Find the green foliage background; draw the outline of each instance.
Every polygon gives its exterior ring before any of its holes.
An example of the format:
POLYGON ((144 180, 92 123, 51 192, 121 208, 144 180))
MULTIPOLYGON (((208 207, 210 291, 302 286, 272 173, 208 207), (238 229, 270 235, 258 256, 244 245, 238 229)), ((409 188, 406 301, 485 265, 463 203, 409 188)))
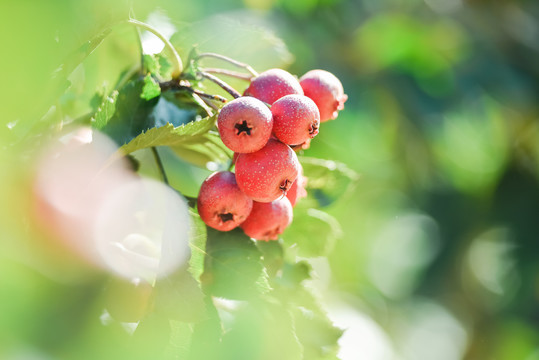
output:
MULTIPOLYGON (((128 342, 128 336, 119 323, 104 328, 96 317, 103 304, 103 278, 62 272, 72 266, 66 258, 59 263, 55 251, 35 239, 29 230, 31 148, 50 137, 50 125, 72 119, 83 119, 102 103, 95 95, 116 96, 111 92, 121 72, 139 64, 140 53, 135 32, 129 26, 115 26, 110 34, 102 32, 134 12, 141 21, 158 9, 172 20, 178 32, 171 40, 185 60, 194 43, 200 50, 221 53, 250 64, 259 72, 271 67, 285 67, 298 76, 312 68, 326 69, 339 76, 350 99, 336 121, 323 124, 319 135, 305 153, 304 166, 316 175, 319 158, 340 163, 321 164, 336 171, 359 173, 351 186, 324 172, 334 184, 328 194, 313 176, 310 202, 296 210, 298 221, 282 236, 287 249, 296 249, 293 260, 274 256, 285 273, 279 288, 288 291, 309 275, 295 256, 309 258, 313 284, 329 309, 345 309, 349 321, 361 317, 363 336, 350 333, 359 344, 363 338, 371 339, 371 347, 358 347, 345 359, 539 359, 539 4, 530 0, 3 1, 0 4, 2 86, 0 86, 0 230, 3 250, 0 252, 0 358, 152 358, 171 336, 177 340, 173 358, 181 355, 194 333, 186 316, 204 312, 196 285, 180 281, 179 302, 186 300, 171 323, 158 315, 136 331, 137 347, 128 342), (172 328, 172 334, 161 334, 163 327, 172 328)), ((326 317, 292 306, 284 315, 277 301, 272 306, 253 303, 236 317, 220 351, 232 358, 318 359, 336 357, 328 350, 339 335, 328 324, 317 323, 317 337, 299 340, 302 344, 315 344, 300 350, 290 326, 293 314, 296 328, 314 328, 317 321, 324 323, 326 317)), ((176 160, 173 151, 163 150, 172 185, 187 195, 195 197, 201 182, 210 172, 176 160)), ((214 344, 204 341, 220 330, 208 319, 195 342, 200 360, 214 355, 214 344)), ((250 250, 262 253, 268 263, 279 250, 245 244, 235 251, 248 257, 250 250)), ((267 287, 254 274, 259 263, 236 264, 255 286, 267 287)), ((138 152, 142 172, 158 178, 155 167, 144 165, 148 152, 138 152)), ((299 303, 312 295, 293 293, 299 303)), ((99 121, 109 121, 106 108, 99 121)), ((209 236, 219 253, 219 243, 209 236)), ((213 320, 217 314, 200 315, 213 320)))

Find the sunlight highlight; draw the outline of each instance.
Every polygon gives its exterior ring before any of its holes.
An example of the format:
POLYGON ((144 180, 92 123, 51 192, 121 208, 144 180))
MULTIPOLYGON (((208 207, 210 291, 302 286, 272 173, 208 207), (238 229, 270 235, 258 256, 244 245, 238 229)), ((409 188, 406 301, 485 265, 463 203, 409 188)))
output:
POLYGON ((159 182, 138 177, 132 172, 124 158, 117 158, 117 146, 105 136, 88 128, 81 128, 59 139, 46 150, 39 163, 34 184, 37 220, 61 245, 91 264, 127 278, 143 278, 150 280, 169 273, 187 260, 189 254, 188 237, 190 222, 186 202, 173 190, 159 182))

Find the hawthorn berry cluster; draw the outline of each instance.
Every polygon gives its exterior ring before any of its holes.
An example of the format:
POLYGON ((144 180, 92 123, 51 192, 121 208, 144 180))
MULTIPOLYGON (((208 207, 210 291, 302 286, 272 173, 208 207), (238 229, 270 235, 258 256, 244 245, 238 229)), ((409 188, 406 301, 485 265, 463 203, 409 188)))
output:
POLYGON ((227 171, 214 172, 202 183, 198 199, 198 210, 202 220, 209 226, 221 231, 229 231, 240 226, 249 237, 259 240, 276 240, 294 218, 292 209, 298 199, 306 195, 305 187, 306 181, 294 149, 306 149, 319 131, 320 123, 335 119, 347 99, 340 80, 329 72, 322 70, 311 70, 299 79, 282 69, 270 69, 253 78, 243 95, 222 106, 217 119, 217 126, 223 143, 234 152, 235 173, 227 171))

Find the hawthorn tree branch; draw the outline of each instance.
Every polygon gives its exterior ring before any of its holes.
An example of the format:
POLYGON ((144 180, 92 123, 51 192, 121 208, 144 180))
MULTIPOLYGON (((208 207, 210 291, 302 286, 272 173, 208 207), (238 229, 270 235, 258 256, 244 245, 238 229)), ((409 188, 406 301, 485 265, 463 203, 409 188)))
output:
POLYGON ((182 84, 174 80, 162 82, 159 83, 161 91, 174 90, 185 90, 197 95, 203 98, 218 101, 222 103, 226 103, 227 99, 219 95, 208 94, 201 91, 195 89, 190 86, 182 84))
POLYGON ((201 70, 207 73, 221 74, 223 75, 232 77, 247 81, 251 81, 254 76, 252 75, 245 74, 238 72, 224 69, 216 68, 201 68, 201 70))
POLYGON ((201 71, 197 73, 204 78, 205 78, 213 82, 229 93, 232 97, 237 98, 241 97, 241 94, 236 90, 229 85, 227 83, 213 75, 206 72, 201 71))
POLYGON ((243 63, 240 62, 226 56, 220 54, 212 53, 200 53, 196 58, 196 59, 200 59, 204 57, 211 57, 219 59, 227 62, 233 65, 247 70, 254 77, 258 76, 258 74, 250 65, 243 63))
POLYGON ((162 177, 163 181, 166 185, 169 185, 168 179, 162 162, 160 157, 155 146, 151 147, 151 148, 156 164, 162 177))

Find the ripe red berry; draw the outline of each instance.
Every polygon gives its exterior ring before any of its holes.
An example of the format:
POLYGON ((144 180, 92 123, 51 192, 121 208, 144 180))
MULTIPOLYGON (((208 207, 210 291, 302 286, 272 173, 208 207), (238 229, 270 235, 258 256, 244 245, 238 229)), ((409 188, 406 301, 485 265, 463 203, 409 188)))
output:
POLYGON ((292 206, 288 198, 284 197, 268 203, 253 202, 253 208, 249 216, 240 226, 244 231, 247 236, 259 240, 277 240, 279 234, 283 233, 287 226, 292 222, 293 216, 292 206))
POLYGON ((236 178, 239 188, 248 196, 252 199, 259 202, 271 202, 286 194, 297 177, 300 165, 297 157, 294 151, 287 145, 277 140, 270 139, 266 145, 257 152, 240 154, 237 158, 235 168, 236 174, 236 178))
POLYGON ((317 69, 308 72, 300 78, 300 83, 305 95, 312 99, 318 107, 320 112, 320 121, 323 122, 337 118, 338 112, 344 108, 344 104, 348 97, 344 92, 343 87, 339 79, 329 72, 324 70, 317 69))
POLYGON ((291 145, 291 147, 295 152, 299 152, 303 150, 306 150, 310 148, 311 139, 307 139, 304 143, 296 145, 291 145))
POLYGON ((228 231, 234 229, 247 218, 252 208, 252 200, 243 193, 239 188, 236 182, 235 175, 227 171, 213 173, 202 183, 198 198, 198 211, 201 218, 208 226, 221 231, 228 231))
POLYGON ((272 114, 268 107, 258 99, 251 97, 240 97, 229 102, 221 109, 217 119, 217 123, 220 135, 223 142, 229 149, 239 153, 245 153, 257 151, 263 147, 267 142, 271 134, 273 123, 272 114))
POLYGON ((270 105, 285 95, 294 94, 299 94, 303 95, 303 91, 296 77, 284 70, 280 69, 270 69, 260 74, 252 80, 248 88, 245 90, 244 95, 254 97, 270 105))
POLYGON ((293 145, 299 145, 315 137, 319 133, 320 117, 319 110, 313 100, 303 95, 286 95, 278 100, 272 105, 271 110, 274 122, 273 131, 277 138, 286 144, 293 145))

